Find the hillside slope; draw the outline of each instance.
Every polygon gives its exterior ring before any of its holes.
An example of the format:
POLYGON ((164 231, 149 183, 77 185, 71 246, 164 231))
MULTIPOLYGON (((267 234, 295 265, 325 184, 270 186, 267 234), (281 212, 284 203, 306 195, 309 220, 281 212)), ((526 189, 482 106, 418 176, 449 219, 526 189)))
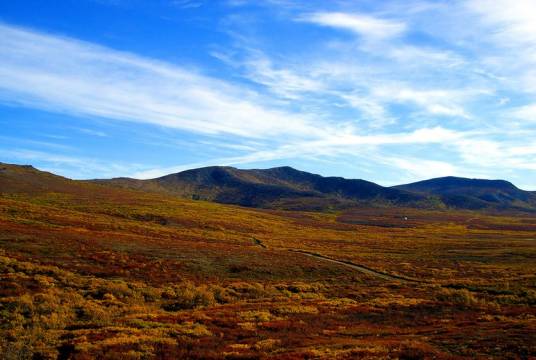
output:
POLYGON ((121 201, 129 204, 129 199, 149 199, 162 196, 150 192, 136 191, 129 189, 86 181, 77 180, 73 180, 48 172, 39 170, 29 165, 19 165, 0 163, 0 195, 13 196, 17 197, 22 195, 34 197, 52 194, 62 197, 74 198, 88 200, 95 202, 104 200, 121 201))
POLYGON ((189 170, 149 180, 121 178, 81 181, 72 180, 25 165, 13 165, 0 163, 0 193, 30 193, 49 192, 68 193, 102 198, 109 197, 129 197, 130 191, 135 190, 146 196, 153 194, 253 207, 275 209, 319 211, 350 208, 358 206, 411 207, 435 209, 450 208, 473 210, 514 211, 536 212, 536 193, 522 190, 503 180, 488 180, 451 177, 438 178, 388 188, 365 180, 355 180, 338 177, 326 177, 297 170, 290 167, 244 170, 231 167, 208 167, 189 170))
MULTIPOLYGON (((510 216, 462 211, 438 211, 390 207, 362 207, 340 212, 297 212, 238 207, 70 180, 28 167, 0 164, 0 359, 334 359, 372 358, 415 359, 532 358, 536 357, 535 216, 522 215, 510 216)), ((347 192, 337 179, 331 183, 307 174, 286 176, 263 171, 249 174, 248 184, 278 181, 277 185, 293 191, 313 191, 325 185, 330 191, 347 192)), ((189 175, 210 185, 213 175, 193 171, 189 175)))
POLYGON ((326 177, 297 170, 290 167, 282 167, 267 169, 242 170, 231 167, 208 167, 176 173, 149 180, 139 180, 124 178, 120 178, 108 180, 96 180, 98 183, 148 191, 152 191, 189 198, 208 200, 223 203, 253 207, 318 210, 333 208, 349 207, 364 203, 370 204, 413 205, 424 205, 428 200, 428 196, 391 188, 386 188, 371 182, 363 180, 351 180, 338 177, 326 177))
POLYGON ((37 192, 51 191, 52 192, 67 192, 76 188, 80 186, 71 180, 70 180, 54 174, 38 170, 29 165, 16 165, 0 163, 0 193, 37 192))
POLYGON ((467 209, 479 209, 490 208, 495 209, 536 210, 536 194, 533 192, 525 191, 518 188, 511 183, 503 180, 494 180, 474 179, 455 177, 442 177, 393 187, 393 188, 421 194, 438 196, 447 206, 451 207, 467 209))

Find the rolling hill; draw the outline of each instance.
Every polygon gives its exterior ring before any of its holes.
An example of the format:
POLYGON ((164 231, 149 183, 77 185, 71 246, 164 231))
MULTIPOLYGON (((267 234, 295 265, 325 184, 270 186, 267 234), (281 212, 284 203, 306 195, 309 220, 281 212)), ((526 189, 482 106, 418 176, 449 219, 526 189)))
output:
POLYGON ((396 189, 408 191, 414 193, 439 197, 443 203, 450 207, 475 210, 488 208, 500 210, 512 209, 523 210, 530 210, 534 211, 536 208, 536 194, 533 192, 525 191, 518 188, 511 183, 503 180, 495 180, 473 179, 454 177, 443 177, 393 187, 396 189))
POLYGON ((50 173, 38 170, 28 165, 13 165, 0 163, 0 192, 6 193, 15 192, 50 192, 100 194, 99 196, 114 196, 117 192, 133 190, 189 199, 210 201, 220 203, 260 208, 294 210, 321 211, 332 209, 344 209, 358 206, 409 207, 439 209, 449 208, 475 210, 512 211, 536 212, 536 193, 522 190, 505 180, 489 180, 452 177, 437 178, 404 185, 386 187, 364 180, 347 179, 339 177, 326 177, 297 170, 290 167, 245 170, 236 168, 215 166, 189 170, 154 179, 144 180, 120 178, 80 181, 72 180, 50 173))
POLYGON ((60 176, 55 175, 51 173, 38 170, 29 165, 16 165, 0 163, 0 192, 5 193, 32 192, 41 192, 45 191, 58 192, 67 192, 74 187, 79 187, 75 182, 60 176))
POLYGON ((230 168, 198 169, 152 181, 127 180, 130 187, 149 188, 150 192, 68 179, 27 166, 0 164, 0 354, 2 359, 322 359, 382 358, 411 359, 533 358, 536 354, 536 297, 534 272, 536 217, 529 214, 488 214, 484 212, 365 206, 333 212, 304 212, 240 207, 159 194, 164 191, 187 194, 201 188, 214 199, 223 194, 233 197, 246 187, 254 200, 264 199, 272 207, 280 193, 301 205, 312 199, 374 205, 393 198, 401 205, 406 193, 417 199, 428 197, 361 181, 322 177, 287 168, 243 171, 230 168))
POLYGON ((147 191, 153 191, 176 196, 213 201, 223 203, 252 207, 275 208, 298 210, 324 210, 330 208, 342 208, 354 206, 361 204, 374 204, 414 206, 424 206, 428 201, 428 196, 408 192, 404 190, 383 187, 374 183, 363 180, 352 180, 339 177, 326 177, 297 170, 290 167, 280 167, 268 169, 261 169, 243 170, 230 167, 207 167, 198 169, 189 170, 149 180, 140 180, 125 178, 119 178, 107 180, 96 180, 97 183, 147 191))

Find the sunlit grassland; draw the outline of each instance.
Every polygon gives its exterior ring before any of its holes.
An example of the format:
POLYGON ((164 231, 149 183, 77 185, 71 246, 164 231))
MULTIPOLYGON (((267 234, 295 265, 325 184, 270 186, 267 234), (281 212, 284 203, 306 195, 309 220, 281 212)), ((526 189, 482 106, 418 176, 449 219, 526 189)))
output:
POLYGON ((104 188, 96 193, 95 186, 69 193, 4 194, 0 198, 0 280, 1 348, 5 358, 131 358, 284 358, 454 358, 458 357, 521 358, 536 356, 536 218, 520 214, 501 215, 470 212, 380 208, 362 208, 344 212, 314 213, 259 210, 104 188), (420 282, 389 281, 288 250, 303 250, 358 264, 390 274, 416 279, 420 282))

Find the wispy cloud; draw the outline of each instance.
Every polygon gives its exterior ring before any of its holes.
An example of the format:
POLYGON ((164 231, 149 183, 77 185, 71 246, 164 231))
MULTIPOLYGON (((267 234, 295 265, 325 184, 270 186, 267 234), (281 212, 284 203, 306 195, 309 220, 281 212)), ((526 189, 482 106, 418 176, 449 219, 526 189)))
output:
POLYGON ((468 171, 461 171, 454 165, 445 161, 429 160, 425 160, 417 158, 411 158, 389 157, 383 160, 390 163, 408 173, 410 179, 425 179, 433 177, 450 176, 462 173, 466 176, 468 175, 468 171))
POLYGON ((265 86, 275 93, 285 98, 294 99, 299 98, 303 93, 320 92, 323 88, 322 83, 313 78, 300 75, 287 68, 276 68, 270 59, 259 52, 255 52, 255 55, 251 56, 242 64, 248 70, 246 75, 249 79, 265 86))
POLYGON ((290 113, 266 104, 255 94, 227 83, 198 74, 191 70, 76 40, 43 34, 0 24, 0 101, 85 116, 94 116, 118 120, 141 122, 206 134, 219 134, 224 133, 245 137, 262 137, 289 133, 295 136, 310 136, 319 133, 320 129, 302 115, 290 113))
MULTIPOLYGON (((336 162, 341 168, 352 162, 368 169, 372 180, 402 174, 405 180, 453 174, 498 177, 510 175, 528 184, 535 175, 533 138, 536 121, 536 17, 534 1, 520 0, 515 2, 474 0, 446 2, 420 0, 369 2, 296 2, 284 0, 256 1, 228 0, 222 8, 233 21, 222 21, 219 42, 208 46, 224 71, 208 76, 200 62, 197 68, 157 60, 73 39, 0 23, 0 101, 6 104, 36 108, 90 118, 99 117, 101 122, 117 121, 142 124, 138 142, 155 147, 162 141, 166 151, 191 151, 192 156, 169 158, 154 166, 123 167, 120 174, 146 178, 204 165, 243 165, 270 162, 286 163, 293 159, 336 162), (143 135, 151 125, 159 127, 166 136, 143 135), (235 21, 246 16, 248 21, 235 21)), ((102 137, 99 142, 114 140, 113 130, 85 124, 69 126, 88 129, 85 133, 102 137)), ((177 6, 197 6, 201 1, 178 1, 177 6)), ((77 163, 64 158, 63 165, 74 171, 77 163)), ((93 168, 108 174, 98 161, 93 168)))
POLYGON ((380 39, 389 38, 402 35, 406 30, 406 23, 395 20, 384 19, 366 14, 335 12, 314 12, 316 13, 305 14, 299 17, 298 20, 352 32, 359 35, 376 40, 380 39))
POLYGON ((373 96, 385 102, 390 102, 409 103, 417 106, 429 113, 434 115, 455 116, 469 118, 469 116, 460 104, 470 95, 468 91, 458 90, 432 89, 419 90, 398 84, 393 84, 389 86, 380 86, 372 90, 373 96))
POLYGON ((53 149, 65 151, 70 151, 74 148, 68 145, 60 144, 55 142, 38 140, 33 140, 20 137, 8 136, 0 136, 0 141, 6 146, 17 146, 21 145, 42 148, 53 149))
POLYGON ((506 0, 487 1, 485 0, 470 0, 464 3, 471 11, 481 15, 482 21, 488 25, 492 26, 494 30, 491 34, 492 37, 502 42, 506 45, 513 46, 536 43, 536 3, 531 0, 517 0, 513 2, 506 0))
MULTIPOLYGON (((334 136, 326 136, 320 139, 312 141, 306 140, 286 143, 276 147, 266 146, 259 146, 259 150, 249 151, 244 155, 212 159, 202 162, 191 163, 179 166, 159 168, 133 173, 133 177, 146 179, 162 176, 170 173, 184 170, 195 167, 215 165, 237 165, 275 160, 287 160, 299 158, 335 158, 343 156, 356 156, 383 161, 407 170, 416 169, 417 165, 406 167, 403 162, 394 162, 378 155, 375 151, 376 147, 415 144, 425 145, 430 144, 443 144, 454 143, 464 138, 465 134, 438 127, 434 128, 427 128, 405 133, 397 133, 377 135, 356 135, 351 132, 341 133, 334 136)), ((439 162, 429 161, 430 163, 439 164, 439 162)), ((418 172, 412 171, 413 175, 418 172)))
POLYGON ((531 104, 523 106, 516 108, 514 108, 511 113, 514 118, 524 121, 535 122, 536 124, 536 104, 531 104))
POLYGON ((108 135, 104 132, 90 129, 84 128, 76 128, 76 130, 82 133, 93 136, 100 137, 107 137, 108 135))
POLYGON ((470 0, 464 3, 464 8, 474 19, 476 25, 471 29, 475 32, 469 36, 479 37, 479 44, 483 45, 478 49, 481 53, 483 64, 495 72, 501 74, 504 84, 514 90, 529 93, 533 96, 536 92, 536 72, 534 68, 536 64, 536 3, 531 0, 520 0, 513 2, 502 0, 493 1, 475 0, 470 0))

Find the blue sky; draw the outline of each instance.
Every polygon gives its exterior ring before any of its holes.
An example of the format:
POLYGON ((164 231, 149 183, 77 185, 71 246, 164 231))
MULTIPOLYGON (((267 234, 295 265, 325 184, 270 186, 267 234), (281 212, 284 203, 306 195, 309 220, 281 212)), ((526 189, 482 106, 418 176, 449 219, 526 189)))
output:
POLYGON ((194 167, 217 165, 258 168, 287 165, 315 173, 365 179, 388 185, 447 175, 506 179, 525 189, 536 190, 536 4, 533 0, 399 1, 179 0, 24 0, 0 2, 0 162, 27 163, 72 178, 98 178, 120 176, 150 178, 194 167))

